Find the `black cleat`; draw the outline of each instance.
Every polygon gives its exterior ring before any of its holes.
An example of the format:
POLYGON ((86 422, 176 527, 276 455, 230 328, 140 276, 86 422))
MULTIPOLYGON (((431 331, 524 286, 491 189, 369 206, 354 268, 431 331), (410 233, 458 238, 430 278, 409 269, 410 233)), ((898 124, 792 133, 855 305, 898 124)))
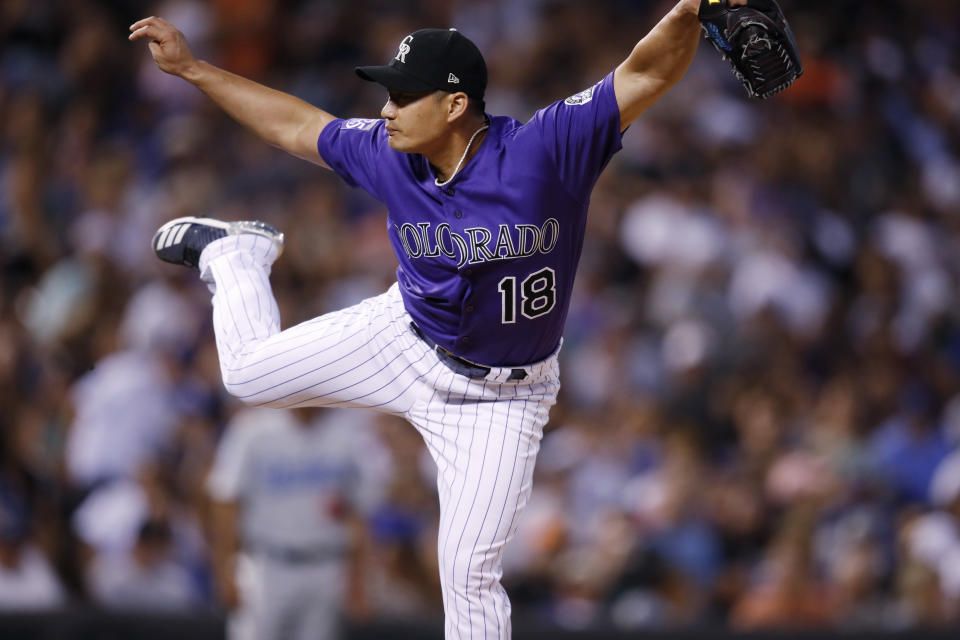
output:
POLYGON ((151 243, 156 254, 161 260, 198 269, 200 255, 204 248, 211 242, 229 235, 236 235, 248 233, 262 236, 271 239, 282 254, 284 237, 282 232, 272 226, 260 221, 242 221, 228 222, 210 218, 182 217, 167 222, 156 231, 151 243))

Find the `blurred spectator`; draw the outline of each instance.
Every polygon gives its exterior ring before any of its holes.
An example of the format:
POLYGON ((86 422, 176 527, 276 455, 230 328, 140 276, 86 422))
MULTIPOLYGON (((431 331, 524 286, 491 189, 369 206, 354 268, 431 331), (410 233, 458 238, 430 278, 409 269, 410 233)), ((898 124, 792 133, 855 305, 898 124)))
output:
POLYGON ((127 553, 113 553, 105 552, 97 555, 89 568, 88 578, 90 591, 95 602, 105 607, 131 610, 160 612, 183 611, 202 606, 201 596, 187 568, 175 560, 172 534, 168 523, 161 519, 147 519, 140 525, 132 549, 127 553))
POLYGON ((902 409, 879 426, 873 437, 873 457, 876 461, 879 471, 891 486, 898 499, 923 504, 929 499, 931 481, 937 467, 950 453, 950 445, 942 433, 935 410, 930 405, 932 401, 925 389, 908 388, 903 391, 902 409))
POLYGON ((808 524, 803 521, 808 515, 796 510, 788 518, 784 527, 767 550, 763 562, 758 568, 754 583, 746 591, 731 613, 731 624, 736 628, 745 630, 763 628, 812 628, 821 627, 831 622, 835 603, 831 602, 828 592, 817 576, 810 556, 808 524))
POLYGON ((121 328, 128 349, 110 354, 98 362, 93 370, 78 380, 73 389, 75 416, 67 445, 67 463, 72 478, 79 486, 87 488, 116 479, 135 476, 144 462, 168 449, 171 444, 178 418, 187 407, 178 406, 177 387, 184 376, 178 359, 189 346, 198 323, 187 302, 175 291, 159 282, 144 288, 130 301, 121 328))
POLYGON ((25 529, 26 525, 22 515, 12 514, 8 508, 3 508, 0 512, 0 611, 15 612, 50 609, 67 604, 68 600, 66 591, 52 565, 41 550, 29 542, 25 529))

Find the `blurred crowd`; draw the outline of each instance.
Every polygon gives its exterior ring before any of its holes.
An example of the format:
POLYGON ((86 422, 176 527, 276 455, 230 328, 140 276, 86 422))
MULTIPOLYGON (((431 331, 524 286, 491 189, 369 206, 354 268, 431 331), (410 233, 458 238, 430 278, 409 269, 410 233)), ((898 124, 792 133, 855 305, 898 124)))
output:
MULTIPOLYGON (((504 564, 515 616, 576 629, 609 624, 623 629, 718 625, 739 629, 788 626, 892 629, 960 623, 960 4, 953 0, 783 1, 806 64, 805 76, 771 101, 750 100, 716 53, 705 43, 684 80, 632 126, 593 194, 583 256, 561 356, 563 388, 542 445, 531 501, 504 564)), ((196 55, 346 116, 377 117, 385 96, 353 75, 354 64, 386 62, 403 35, 422 26, 457 26, 480 46, 490 69, 487 111, 528 119, 536 109, 588 87, 617 65, 671 3, 631 0, 167 0, 4 0, 0 5, 0 607, 10 612, 80 603, 166 610, 219 610, 226 604, 212 565, 208 474, 222 434, 241 406, 221 389, 207 292, 193 273, 157 262, 148 245, 155 227, 178 215, 266 219, 286 232, 286 250, 271 277, 286 327, 381 292, 393 279, 382 205, 321 169, 271 149, 228 119, 192 86, 157 70, 142 43, 127 43, 127 25, 150 14, 167 18, 185 33, 196 55)), ((366 414, 347 430, 370 490, 358 508, 370 543, 351 616, 429 618, 441 614, 435 552, 437 512, 434 469, 415 431, 396 419, 366 414)))

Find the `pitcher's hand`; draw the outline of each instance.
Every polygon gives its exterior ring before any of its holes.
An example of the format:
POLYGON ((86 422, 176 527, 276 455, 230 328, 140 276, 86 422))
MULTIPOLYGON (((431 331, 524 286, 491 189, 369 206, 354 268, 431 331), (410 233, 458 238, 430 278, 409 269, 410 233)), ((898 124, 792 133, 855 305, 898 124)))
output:
POLYGON ((162 18, 152 16, 136 22, 130 26, 131 33, 129 37, 130 42, 145 38, 150 38, 149 49, 156 63, 161 70, 172 75, 183 77, 196 65, 197 61, 189 49, 186 39, 183 34, 170 23, 162 18))

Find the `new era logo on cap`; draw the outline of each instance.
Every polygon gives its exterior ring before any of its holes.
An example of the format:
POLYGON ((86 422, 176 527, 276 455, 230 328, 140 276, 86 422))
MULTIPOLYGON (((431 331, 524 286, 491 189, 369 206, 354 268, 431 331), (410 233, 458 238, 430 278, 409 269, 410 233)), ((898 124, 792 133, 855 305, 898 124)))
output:
POLYGON ((472 98, 482 100, 487 82, 487 69, 481 53, 474 43, 454 29, 421 29, 402 38, 392 60, 388 65, 357 67, 356 72, 361 78, 378 83, 392 91, 418 93, 438 90, 452 92, 462 91, 472 98))

